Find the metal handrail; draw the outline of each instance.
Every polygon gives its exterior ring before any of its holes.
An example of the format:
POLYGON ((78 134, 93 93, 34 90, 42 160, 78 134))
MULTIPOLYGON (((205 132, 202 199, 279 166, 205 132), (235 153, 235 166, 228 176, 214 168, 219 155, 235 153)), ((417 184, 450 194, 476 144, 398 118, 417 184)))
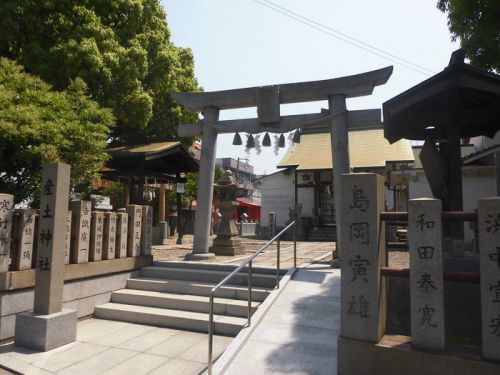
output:
POLYGON ((246 259, 236 268, 213 288, 211 290, 209 298, 209 325, 208 329, 209 333, 208 364, 208 375, 212 375, 213 338, 214 324, 213 319, 214 301, 215 293, 220 287, 226 283, 247 264, 249 265, 248 270, 248 327, 251 327, 252 279, 252 260, 257 257, 275 241, 277 241, 277 260, 276 283, 276 288, 279 289, 280 261, 280 237, 289 229, 293 226, 294 228, 293 236, 294 244, 294 268, 297 268, 296 259, 296 221, 294 220, 264 245, 254 254, 246 259))

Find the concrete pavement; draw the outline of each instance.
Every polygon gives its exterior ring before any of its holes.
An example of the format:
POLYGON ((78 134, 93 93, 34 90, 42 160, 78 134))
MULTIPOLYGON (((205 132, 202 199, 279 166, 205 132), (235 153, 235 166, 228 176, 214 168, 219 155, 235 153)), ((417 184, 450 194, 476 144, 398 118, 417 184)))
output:
POLYGON ((231 362, 224 375, 293 374, 324 375, 337 374, 337 338, 340 327, 340 270, 335 270, 325 266, 313 265, 308 268, 298 270, 292 279, 276 299, 270 308, 231 362))

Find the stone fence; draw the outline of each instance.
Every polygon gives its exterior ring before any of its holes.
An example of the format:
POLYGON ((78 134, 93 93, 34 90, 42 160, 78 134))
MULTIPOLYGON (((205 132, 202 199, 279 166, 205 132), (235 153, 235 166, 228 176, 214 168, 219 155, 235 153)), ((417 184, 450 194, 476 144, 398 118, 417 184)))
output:
POLYGON ((112 291, 125 287, 128 278, 138 276, 141 268, 152 264, 151 248, 152 244, 152 206, 130 205, 115 212, 92 211, 91 201, 71 201, 65 208, 67 212, 66 220, 61 220, 57 227, 49 229, 40 225, 40 219, 45 220, 53 214, 53 209, 47 205, 39 210, 23 209, 14 209, 14 196, 0 193, 0 340, 13 337, 16 318, 19 314, 33 310, 37 273, 52 272, 50 260, 39 246, 46 246, 49 242, 61 244, 64 250, 64 269, 58 271, 64 284, 62 299, 63 308, 76 310, 78 318, 93 314, 95 306, 109 302, 112 291))
MULTIPOLYGON (((115 212, 92 211, 91 201, 70 201, 70 209, 67 214, 64 243, 65 247, 65 264, 77 264, 145 255, 151 255, 152 241, 152 229, 153 215, 151 206, 130 205, 123 209, 119 209, 115 212)), ((52 214, 47 207, 40 210, 24 209, 13 209, 14 196, 6 194, 0 194, 0 274, 10 271, 20 271, 46 267, 45 260, 37 255, 37 246, 51 240, 52 233, 38 228, 39 216, 45 217, 52 214)))
MULTIPOLYGON (((446 333, 450 334, 450 329, 446 330, 444 288, 445 280, 453 280, 463 282, 480 282, 481 326, 481 355, 476 362, 488 365, 489 361, 500 361, 500 196, 479 200, 477 214, 471 213, 477 220, 479 239, 479 274, 454 272, 452 276, 443 270, 443 218, 452 217, 455 221, 461 214, 443 212, 441 200, 427 198, 413 199, 408 202, 408 223, 409 269, 399 269, 399 274, 409 276, 411 335, 406 342, 421 360, 423 354, 435 353, 440 354, 428 360, 442 363, 449 348, 446 333)), ((342 184, 341 229, 340 243, 341 255, 341 330, 339 340, 339 373, 349 373, 353 366, 362 366, 360 361, 354 362, 349 359, 350 351, 366 349, 369 342, 380 348, 386 333, 386 281, 383 276, 388 276, 385 261, 385 228, 380 214, 385 210, 383 176, 367 173, 343 175, 342 184)), ((394 353, 385 357, 389 362, 400 355, 394 353)), ((461 327, 453 327, 451 333, 455 334, 461 327)), ((401 369, 406 368, 400 363, 401 369)), ((370 363, 367 367, 369 373, 370 363)))

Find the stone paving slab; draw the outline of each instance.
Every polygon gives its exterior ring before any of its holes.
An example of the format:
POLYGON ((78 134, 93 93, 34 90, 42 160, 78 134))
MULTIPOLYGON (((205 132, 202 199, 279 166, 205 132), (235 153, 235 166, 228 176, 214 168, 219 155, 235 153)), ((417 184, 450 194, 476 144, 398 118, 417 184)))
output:
MULTIPOLYGON (((17 347, 10 343, 0 344, 0 365, 26 375, 40 374, 44 375, 51 374, 129 374, 133 375, 150 374, 195 375, 206 368, 208 342, 208 338, 206 334, 120 322, 96 319, 89 319, 78 322, 77 341, 47 352, 38 352, 17 347)), ((221 336, 214 336, 214 357, 217 358, 226 348, 233 338, 221 336)))
POLYGON ((244 344, 223 375, 235 375, 296 374, 321 375, 337 373, 337 339, 340 327, 340 270, 322 266, 313 265, 309 268, 299 269, 292 279, 278 297, 267 313, 244 344))

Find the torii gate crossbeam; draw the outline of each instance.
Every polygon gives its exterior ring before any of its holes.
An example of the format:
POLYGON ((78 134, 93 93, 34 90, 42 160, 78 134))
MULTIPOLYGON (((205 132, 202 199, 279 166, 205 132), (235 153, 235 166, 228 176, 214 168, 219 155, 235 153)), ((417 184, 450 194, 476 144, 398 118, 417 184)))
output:
MULTIPOLYGON (((182 93, 172 93, 173 98, 187 109, 202 113, 205 118, 196 124, 186 124, 179 127, 179 136, 189 136, 202 135, 202 143, 193 248, 190 259, 205 259, 215 256, 208 252, 211 217, 217 134, 239 131, 249 133, 272 132, 281 133, 300 128, 329 124, 331 130, 335 202, 336 207, 340 207, 340 181, 342 173, 349 173, 350 169, 348 143, 348 129, 366 125, 381 124, 380 110, 346 111, 346 98, 370 95, 375 87, 386 83, 393 71, 393 66, 355 75, 325 80, 210 92, 182 93), (308 114, 289 116, 280 116, 280 104, 315 101, 328 100, 330 110, 317 114, 308 114), (220 110, 250 107, 257 106, 258 118, 223 121, 219 121, 220 110)), ((341 223, 340 210, 336 210, 336 222, 341 223)), ((336 238, 340 238, 338 225, 336 238)))

